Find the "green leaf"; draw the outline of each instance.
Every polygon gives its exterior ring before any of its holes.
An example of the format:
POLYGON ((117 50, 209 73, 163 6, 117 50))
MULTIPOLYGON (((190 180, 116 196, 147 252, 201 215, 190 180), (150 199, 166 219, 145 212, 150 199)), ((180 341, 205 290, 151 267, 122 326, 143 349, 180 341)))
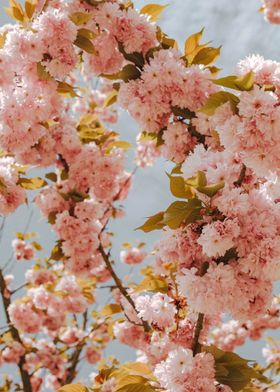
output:
POLYGON ((258 380, 262 382, 268 379, 261 374, 252 367, 248 365, 252 361, 244 359, 232 352, 225 352, 212 345, 203 347, 202 350, 213 355, 215 360, 216 378, 217 381, 222 384, 227 385, 235 392, 242 390, 251 380, 258 380))
POLYGON ((182 223, 188 224, 194 222, 200 218, 201 201, 195 198, 187 201, 188 202, 180 201, 176 201, 171 204, 164 213, 163 223, 167 225, 170 229, 176 229, 180 227, 182 223))
POLYGON ((170 190, 171 192, 175 197, 189 199, 194 197, 195 195, 190 186, 187 185, 183 177, 177 176, 172 176, 167 174, 169 178, 170 182, 170 190))
POLYGON ((209 116, 213 115, 218 107, 228 102, 230 103, 233 113, 237 113, 237 106, 239 102, 239 98, 233 94, 228 92, 222 91, 221 91, 211 95, 208 99, 205 104, 199 111, 204 113, 209 116))
POLYGON ((90 39, 82 35, 78 35, 74 43, 76 46, 85 51, 88 53, 93 54, 95 53, 95 49, 93 44, 90 40, 90 39))
POLYGON ((192 64, 199 64, 208 65, 216 61, 217 59, 220 55, 220 50, 221 48, 219 48, 207 47, 203 48, 197 53, 192 62, 192 64))
POLYGON ((110 316, 114 314, 116 314, 122 312, 122 307, 118 304, 107 304, 102 308, 100 313, 101 313, 102 316, 110 316))
POLYGON ((128 64, 124 66, 122 70, 115 74, 110 74, 112 75, 106 74, 105 74, 100 75, 108 79, 113 80, 122 79, 124 82, 128 82, 129 80, 138 79, 141 75, 141 73, 137 67, 136 69, 136 66, 132 64, 128 64))
POLYGON ((30 179, 28 178, 19 178, 18 183, 22 188, 29 190, 35 190, 43 187, 49 184, 43 179, 39 177, 35 177, 30 179))
POLYGON ((175 116, 182 117, 186 119, 190 119, 195 117, 195 113, 186 108, 183 108, 183 109, 177 106, 173 106, 175 107, 172 107, 172 112, 175 116))
POLYGON ((224 188, 225 183, 223 182, 219 182, 221 183, 206 185, 207 186, 197 188, 198 191, 202 193, 208 195, 206 196, 213 197, 220 189, 224 188))
POLYGON ((254 73, 252 72, 247 73, 247 74, 240 77, 234 76, 230 76, 214 80, 212 80, 214 84, 233 89, 240 91, 251 91, 254 85, 254 73))
POLYGON ((97 35, 97 34, 93 32, 93 31, 86 28, 80 28, 78 31, 78 36, 81 36, 86 38, 90 40, 94 39, 97 35))
POLYGON ((163 228, 165 225, 163 222, 164 212, 160 212, 150 217, 149 218, 142 226, 136 228, 136 230, 141 230, 147 233, 148 232, 155 230, 159 230, 163 228))
POLYGON ((150 4, 146 5, 140 10, 141 15, 142 14, 145 14, 149 16, 149 20, 152 22, 154 22, 158 20, 161 14, 168 6, 168 5, 150 4))
POLYGON ((196 175, 186 180, 186 183, 191 186, 195 188, 195 189, 203 187, 207 185, 207 181, 205 173, 202 171, 198 171, 196 175))

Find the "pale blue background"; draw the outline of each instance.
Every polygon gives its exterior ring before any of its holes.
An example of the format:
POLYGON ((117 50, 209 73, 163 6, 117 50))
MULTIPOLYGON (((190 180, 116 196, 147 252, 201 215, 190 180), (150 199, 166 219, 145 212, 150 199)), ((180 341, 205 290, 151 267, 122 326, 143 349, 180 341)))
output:
MULTIPOLYGON (((259 53, 267 58, 279 60, 280 26, 270 25, 263 20, 263 15, 257 12, 261 4, 258 0, 170 0, 168 9, 162 16, 160 23, 164 31, 179 41, 183 45, 185 38, 205 26, 205 41, 212 40, 215 46, 222 45, 221 57, 217 65, 222 68, 224 74, 230 74, 234 72, 234 65, 248 54, 259 53)), ((136 179, 133 189, 125 203, 127 214, 126 218, 119 220, 111 226, 116 233, 114 258, 118 258, 120 244, 131 239, 139 239, 147 242, 150 250, 157 234, 146 235, 133 230, 142 223, 144 217, 148 216, 168 205, 170 198, 167 191, 167 178, 164 173, 166 166, 165 162, 161 160, 152 168, 141 171, 136 174, 136 179)), ((21 207, 14 215, 8 218, 6 223, 4 237, 0 245, 1 265, 5 263, 11 252, 10 242, 16 231, 23 231, 32 207, 21 207)), ((47 248, 46 256, 51 248, 55 237, 50 231, 48 226, 35 208, 30 228, 40 231, 40 240, 47 248)), ((133 141, 137 132, 137 125, 123 112, 119 122, 115 129, 123 134, 123 138, 133 141)), ((261 353, 262 342, 250 342, 239 351, 244 357, 257 359, 262 362, 261 353)), ((122 360, 134 359, 133 350, 115 343, 105 353, 114 355, 122 360)), ((16 284, 21 283, 26 263, 16 266, 16 284)), ((1 24, 10 22, 3 11, 0 15, 1 24)), ((136 0, 134 4, 141 7, 149 2, 136 0)), ((128 271, 119 265, 118 270, 121 275, 128 271)), ((85 375, 92 370, 88 367, 81 372, 85 375)), ((0 326, 4 324, 2 312, 0 313, 0 326)), ((0 0, 1 7, 7 5, 6 1, 0 0)))

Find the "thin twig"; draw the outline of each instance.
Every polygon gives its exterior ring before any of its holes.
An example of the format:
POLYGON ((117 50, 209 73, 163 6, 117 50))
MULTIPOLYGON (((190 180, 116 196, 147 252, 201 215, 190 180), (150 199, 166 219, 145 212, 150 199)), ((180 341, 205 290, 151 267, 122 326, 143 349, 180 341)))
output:
MULTIPOLYGON (((108 254, 105 252, 103 247, 101 243, 100 242, 99 250, 102 256, 107 268, 116 284, 118 288, 122 294, 135 311, 137 313, 136 307, 135 304, 133 300, 124 286, 123 286, 122 282, 115 272, 110 261, 108 254)), ((150 329, 149 325, 146 321, 142 320, 142 324, 144 328, 144 329, 147 333, 150 329)))
MULTIPOLYGON (((6 295, 7 288, 6 285, 2 270, 0 268, 0 287, 2 299, 3 304, 7 322, 10 326, 9 329, 14 340, 18 342, 23 345, 20 335, 18 331, 11 322, 9 314, 8 309, 11 303, 10 298, 10 297, 6 295)), ((32 388, 29 374, 28 373, 25 369, 26 360, 25 357, 25 353, 24 355, 20 357, 20 362, 19 360, 18 366, 20 373, 24 392, 32 392, 32 388)))

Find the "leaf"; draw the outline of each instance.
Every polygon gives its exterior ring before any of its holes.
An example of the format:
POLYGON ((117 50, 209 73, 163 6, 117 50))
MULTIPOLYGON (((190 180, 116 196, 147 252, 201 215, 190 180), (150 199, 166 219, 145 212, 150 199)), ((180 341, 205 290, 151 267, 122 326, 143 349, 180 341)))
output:
POLYGON ((175 116, 182 117, 186 119, 190 119, 194 117, 195 117, 195 113, 186 108, 183 109, 177 106, 173 106, 175 107, 172 107, 172 112, 175 116))
POLYGON ((234 76, 230 76, 214 80, 212 80, 214 84, 223 86, 224 87, 241 91, 251 91, 254 85, 254 72, 250 72, 246 74, 240 77, 234 76))
POLYGON ((135 293, 144 292, 142 291, 167 293, 168 291, 168 284, 165 279, 159 276, 146 276, 140 284, 138 284, 134 290, 135 293))
POLYGON ((175 197, 189 199, 194 197, 195 195, 190 186, 187 185, 183 177, 178 176, 174 176, 168 175, 170 182, 170 190, 171 192, 175 197))
POLYGON ((54 182, 57 182, 57 174, 53 172, 52 172, 45 174, 45 177, 50 180, 54 182))
POLYGON ((152 380, 157 381, 151 369, 147 364, 139 362, 127 362, 122 365, 122 369, 126 370, 129 374, 137 375, 141 375, 144 376, 150 380, 152 380))
POLYGON ((80 28, 78 31, 78 36, 81 36, 89 39, 90 40, 94 39, 94 38, 98 35, 91 30, 86 28, 80 28))
POLYGON ((30 179, 28 178, 19 178, 18 183, 22 188, 29 190, 35 190, 43 187, 49 184, 43 179, 39 177, 35 177, 30 179))
POLYGON ((78 95, 75 91, 74 87, 69 84, 65 82, 58 82, 57 92, 67 97, 78 97, 78 95))
POLYGON ((95 49, 93 43, 88 38, 83 36, 84 35, 78 35, 74 43, 76 46, 85 51, 88 53, 93 54, 95 53, 95 49))
POLYGON ((150 217, 149 218, 142 226, 136 228, 136 230, 141 230, 145 232, 146 233, 154 230, 158 230, 162 229, 165 225, 163 222, 164 212, 158 212, 158 213, 150 217))
POLYGON ((230 103, 233 113, 237 113, 237 106, 239 102, 239 98, 233 94, 228 92, 222 91, 215 93, 210 96, 204 105, 199 111, 204 113, 209 116, 213 115, 218 107, 228 102, 230 103))
POLYGON ((168 227, 172 229, 176 229, 180 227, 182 223, 188 224, 194 222, 200 218, 201 201, 195 198, 187 201, 188 202, 180 201, 176 201, 171 204, 164 213, 164 217, 163 221, 168 227))
POLYGON ((106 150, 107 153, 109 153, 114 147, 126 150, 130 149, 132 146, 129 142, 125 141, 112 141, 108 146, 106 150))
POLYGON ((198 171, 196 175, 186 180, 186 183, 191 186, 195 188, 195 189, 203 187, 207 185, 207 181, 205 173, 202 171, 198 171))
POLYGON ((117 97, 118 95, 117 91, 112 91, 106 98, 103 104, 103 108, 104 108, 108 107, 112 105, 117 101, 117 97))
POLYGON ((41 63, 37 63, 37 73, 39 77, 40 80, 45 81, 54 79, 52 77, 46 69, 41 63))
POLYGON ((108 79, 113 80, 121 79, 125 82, 128 82, 129 80, 138 79, 141 75, 141 73, 138 68, 134 67, 136 66, 132 64, 128 64, 124 66, 122 70, 115 74, 102 74, 100 75, 108 79))
POLYGON ((59 241, 58 241, 52 250, 51 254, 50 259, 57 261, 61 260, 64 256, 61 246, 61 242, 59 241))
POLYGON ((42 249, 42 247, 38 242, 34 241, 30 244, 38 251, 41 251, 42 249))
POLYGON ((151 385, 146 384, 146 385, 142 383, 136 383, 132 384, 126 385, 125 386, 117 390, 119 392, 155 392, 155 389, 150 386, 151 385))
POLYGON ((88 22, 92 19, 92 14, 87 12, 76 12, 70 15, 70 19, 75 25, 79 26, 88 22))
POLYGON ((252 379, 258 380, 262 382, 268 379, 258 372, 252 367, 248 365, 251 361, 242 358, 236 354, 232 352, 225 352, 212 345, 203 347, 202 350, 213 355, 215 360, 216 378, 217 381, 222 384, 227 385, 234 391, 232 392, 237 392, 244 388, 252 379))
MULTIPOLYGON (((147 381, 148 380, 144 377, 140 375, 130 375, 125 374, 122 378, 121 376, 117 381, 117 384, 115 389, 113 390, 117 391, 125 386, 127 386, 131 384, 145 384, 147 381)), ((113 375, 112 375, 113 377, 115 376, 113 375)))
POLYGON ((48 223, 51 224, 55 224, 57 212, 50 212, 48 216, 48 223))
POLYGON ((149 20, 152 22, 154 22, 158 20, 161 13, 169 6, 167 5, 152 4, 148 4, 144 6, 140 11, 141 14, 145 14, 149 16, 149 20))
POLYGON ((110 316, 114 314, 116 314, 122 312, 122 307, 118 304, 107 304, 102 308, 100 312, 102 316, 110 316))
POLYGON ((24 12, 20 4, 18 3, 14 0, 10 1, 10 7, 6 7, 5 10, 8 15, 14 19, 19 21, 22 22, 24 21, 24 12))
POLYGON ((199 43, 203 35, 204 29, 203 27, 199 32, 193 34, 186 39, 185 44, 185 56, 187 57, 193 53, 198 46, 199 48, 199 43))
POLYGON ((192 62, 192 64, 199 64, 208 65, 216 61, 217 59, 220 55, 220 47, 218 48, 207 47, 203 48, 197 53, 192 62))
POLYGON ((37 0, 26 0, 25 3, 25 10, 26 14, 29 19, 32 19, 32 17, 36 9, 37 4, 37 0))
POLYGON ((84 386, 81 384, 68 384, 58 389, 57 392, 88 392, 88 389, 84 386))
POLYGON ((225 184, 224 182, 219 182, 221 183, 206 185, 207 186, 197 188, 198 191, 202 193, 208 195, 206 196, 213 197, 220 189, 224 188, 225 184))

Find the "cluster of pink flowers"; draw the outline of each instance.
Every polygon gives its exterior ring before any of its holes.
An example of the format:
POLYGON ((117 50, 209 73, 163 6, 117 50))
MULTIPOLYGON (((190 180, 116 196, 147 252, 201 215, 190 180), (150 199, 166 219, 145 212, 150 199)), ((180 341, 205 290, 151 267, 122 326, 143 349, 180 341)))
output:
POLYGON ((280 22, 280 4, 279 0, 263 0, 263 5, 265 16, 266 19, 271 23, 279 24, 280 22))
POLYGON ((26 241, 18 239, 16 239, 12 241, 12 245, 15 257, 18 260, 31 260, 34 256, 34 248, 29 244, 26 241))
POLYGON ((122 250, 120 253, 120 260, 126 264, 131 265, 142 263, 145 259, 147 255, 147 253, 137 247, 131 247, 131 248, 126 250, 122 250))
POLYGON ((18 330, 27 333, 37 333, 44 328, 48 331, 56 331, 65 325, 67 313, 82 313, 88 308, 89 304, 83 294, 82 289, 78 284, 74 276, 65 276, 58 281, 53 291, 48 290, 43 284, 28 290, 26 300, 12 303, 9 308, 9 314, 12 322, 18 330))
MULTIPOLYGON (((145 65, 140 79, 134 80, 122 85, 120 89, 118 101, 122 107, 128 110, 132 117, 136 119, 141 128, 149 132, 158 132, 167 126, 171 115, 173 107, 186 108, 192 111, 199 109, 206 101, 211 94, 218 91, 218 87, 211 83, 211 72, 202 66, 196 65, 186 68, 184 62, 180 58, 180 52, 174 49, 156 51, 149 64, 145 65)), ((193 139, 189 137, 183 141, 191 144, 189 147, 180 147, 188 152, 193 146, 193 139)), ((170 143, 174 149, 172 141, 172 137, 170 137, 170 143)), ((171 127, 172 134, 176 132, 171 127)))
POLYGON ((199 390, 203 392, 216 392, 215 379, 214 357, 208 353, 203 353, 193 356, 193 353, 190 349, 178 348, 177 349, 169 352, 166 360, 159 363, 155 368, 155 374, 159 380, 162 387, 164 387, 167 391, 172 392, 192 391, 199 390))
POLYGON ((254 340, 259 340, 262 336, 265 331, 269 329, 277 330, 280 326, 280 312, 279 303, 277 297, 273 301, 271 306, 265 315, 260 316, 252 320, 247 321, 243 322, 235 320, 231 320, 227 322, 223 323, 219 327, 215 327, 211 332, 211 336, 210 340, 217 346, 226 351, 233 351, 235 348, 244 344, 247 338, 254 340))
POLYGON ((14 159, 9 157, 2 157, 0 160, 0 211, 1 215, 7 215, 15 211, 20 205, 24 203, 26 199, 26 195, 24 189, 17 184, 19 179, 19 175, 16 163, 14 159))

